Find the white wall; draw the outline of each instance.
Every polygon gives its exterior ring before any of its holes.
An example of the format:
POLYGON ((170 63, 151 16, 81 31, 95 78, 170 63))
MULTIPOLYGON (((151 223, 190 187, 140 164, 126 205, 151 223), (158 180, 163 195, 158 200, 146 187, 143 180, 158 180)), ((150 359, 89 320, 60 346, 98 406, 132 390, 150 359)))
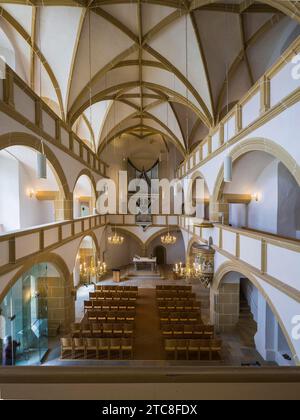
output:
POLYGON ((241 281, 241 288, 243 295, 246 299, 256 322, 258 321, 258 289, 247 279, 242 278, 241 281))
POLYGON ((265 168, 259 176, 253 186, 253 190, 259 194, 259 202, 253 201, 249 204, 248 211, 248 227, 273 233, 277 233, 278 203, 278 162, 274 161, 265 168))
POLYGON ((280 163, 278 169, 279 173, 278 184, 278 234, 284 236, 293 237, 297 238, 297 233, 300 229, 300 189, 291 173, 287 169, 284 165, 280 163))
POLYGON ((27 193, 28 189, 33 189, 35 191, 45 188, 50 191, 50 186, 42 186, 44 181, 37 180, 33 173, 27 166, 20 162, 19 163, 19 192, 20 214, 20 225, 21 229, 30 227, 54 222, 55 218, 54 201, 39 201, 34 197, 30 198, 27 193))
POLYGON ((59 191, 59 187, 52 169, 47 164, 47 180, 38 179, 36 173, 36 152, 28 148, 16 146, 5 149, 0 152, 0 161, 1 189, 0 194, 1 202, 0 225, 3 224, 4 231, 8 232, 14 230, 27 228, 50 223, 55 222, 55 214, 54 201, 43 201, 37 200, 34 194, 39 191, 59 191), (29 195, 29 191, 33 192, 32 196, 29 195))
POLYGON ((19 167, 18 163, 12 156, 6 155, 8 156, 0 155, 0 227, 2 231, 7 231, 16 230, 20 228, 20 216, 19 193, 19 175, 18 177, 19 167))
MULTIPOLYGON (((166 258, 167 256, 166 264, 171 265, 173 265, 180 262, 184 263, 185 259, 185 249, 183 239, 181 233, 179 233, 171 232, 171 234, 177 237, 177 241, 175 245, 167 246, 165 246, 166 252, 166 258)), ((161 242, 161 238, 160 236, 153 241, 152 241, 148 248, 148 256, 153 255, 154 255, 155 251, 155 247, 160 246, 162 246, 161 242)))

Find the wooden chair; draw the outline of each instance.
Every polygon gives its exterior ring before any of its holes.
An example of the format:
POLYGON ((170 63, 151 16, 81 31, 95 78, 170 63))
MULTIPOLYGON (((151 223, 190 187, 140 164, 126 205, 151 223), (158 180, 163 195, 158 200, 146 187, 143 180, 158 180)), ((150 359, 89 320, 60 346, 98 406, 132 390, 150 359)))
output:
POLYGON ((168 339, 166 340, 165 341, 165 351, 168 358, 168 355, 171 355, 171 357, 177 359, 177 341, 172 339, 173 340, 168 339))
POLYGON ((192 325, 184 325, 184 333, 183 331, 184 336, 192 336, 194 331, 194 326, 192 325))
POLYGON ((200 361, 200 350, 201 340, 193 339, 188 341, 188 359, 190 355, 196 353, 197 355, 197 357, 200 361))
POLYGON ((91 353, 96 356, 97 359, 98 357, 99 352, 98 349, 98 343, 97 339, 91 338, 87 338, 86 341, 86 357, 87 359, 90 354, 91 353))
POLYGON ((113 335, 116 336, 122 336, 123 334, 123 324, 117 323, 115 324, 113 324, 113 335))
POLYGON ((130 359, 133 359, 133 349, 132 340, 130 339, 122 339, 121 344, 121 356, 123 359, 125 355, 128 354, 129 354, 130 359))
POLYGON ((93 310, 90 310, 87 312, 88 316, 88 320, 91 321, 97 321, 97 314, 98 314, 97 312, 93 310))
POLYGON ((118 359, 120 359, 121 349, 121 340, 119 339, 111 339, 110 342, 110 357, 117 356, 118 359))
POLYGON ((61 338, 61 359, 63 359, 66 352, 69 352, 66 354, 69 354, 71 359, 72 357, 73 359, 74 351, 73 342, 72 338, 61 338))
POLYGON ((182 354, 182 352, 186 360, 188 358, 187 354, 188 350, 188 345, 187 340, 177 340, 176 342, 176 346, 177 358, 182 354))
POLYGON ((101 338, 103 339, 98 339, 98 358, 100 358, 100 356, 105 356, 102 358, 106 359, 109 359, 110 357, 110 341, 109 339, 105 339, 101 338))
POLYGON ((78 358, 82 358, 86 359, 86 344, 84 339, 82 338, 74 338, 73 342, 74 344, 74 358, 76 358, 76 354, 78 354, 82 356, 78 358))
POLYGON ((77 323, 73 323, 71 327, 71 331, 72 337, 80 337, 81 335, 81 324, 77 323))
POLYGON ((92 323, 92 332, 93 336, 101 335, 102 333, 102 325, 98 323, 94 323, 93 325, 92 323))
POLYGON ((103 323, 103 334, 106 335, 112 335, 113 331, 113 324, 109 323, 105 323, 104 325, 103 323))
POLYGON ((220 340, 211 340, 210 343, 210 361, 213 357, 213 354, 216 353, 220 356, 220 354, 222 350, 222 341, 220 340))
POLYGON ((134 330, 132 324, 124 324, 124 330, 123 330, 125 335, 128 336, 132 336, 134 332, 134 330))
POLYGON ((93 301, 84 301, 84 312, 87 313, 85 312, 91 309, 92 311, 93 307, 93 301))
POLYGON ((203 357, 201 357, 203 353, 207 355, 210 361, 211 359, 211 353, 210 340, 199 340, 199 347, 200 359, 203 357))

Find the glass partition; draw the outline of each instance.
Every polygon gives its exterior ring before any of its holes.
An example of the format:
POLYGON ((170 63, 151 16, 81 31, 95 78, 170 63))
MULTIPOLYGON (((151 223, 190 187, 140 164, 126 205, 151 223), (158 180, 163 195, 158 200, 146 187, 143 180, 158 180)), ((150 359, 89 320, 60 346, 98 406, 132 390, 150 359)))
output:
POLYGON ((34 266, 27 272, 23 274, 11 288, 3 300, 0 305, 1 329, 1 351, 2 365, 29 365, 40 364, 48 351, 48 311, 49 307, 48 296, 48 278, 54 275, 57 277, 57 270, 50 264, 43 263, 34 266))

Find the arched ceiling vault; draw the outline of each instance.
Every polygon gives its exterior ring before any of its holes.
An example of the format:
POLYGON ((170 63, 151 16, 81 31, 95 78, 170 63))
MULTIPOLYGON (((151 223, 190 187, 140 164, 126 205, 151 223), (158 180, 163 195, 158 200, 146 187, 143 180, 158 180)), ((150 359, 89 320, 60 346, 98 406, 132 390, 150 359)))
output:
POLYGON ((101 153, 108 142, 113 140, 118 133, 133 134, 143 139, 154 133, 175 144, 181 154, 185 154, 203 139, 204 134, 217 124, 227 103, 233 104, 243 96, 282 52, 300 33, 300 7, 298 2, 281 0, 52 0, 7 0, 0 5, 0 26, 14 47, 16 55, 16 69, 34 90, 44 98, 65 121, 69 122, 90 146, 101 153), (114 116, 122 104, 123 118, 114 116), (87 111, 93 105, 93 112, 87 111))

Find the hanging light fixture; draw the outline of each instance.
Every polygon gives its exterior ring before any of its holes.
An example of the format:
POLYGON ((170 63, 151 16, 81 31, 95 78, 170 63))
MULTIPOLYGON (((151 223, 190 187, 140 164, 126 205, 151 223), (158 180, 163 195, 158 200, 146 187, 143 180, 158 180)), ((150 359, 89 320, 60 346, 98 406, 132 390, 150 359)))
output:
POLYGON ((124 237, 121 236, 117 234, 117 231, 115 230, 114 234, 108 237, 108 243, 111 245, 117 246, 118 245, 122 245, 124 242, 124 237))
POLYGON ((169 231, 169 229, 167 235, 165 235, 161 236, 161 243, 165 245, 175 245, 177 241, 177 237, 175 235, 171 235, 169 231))
POLYGON ((44 146, 42 138, 41 141, 41 147, 42 151, 37 153, 37 177, 40 179, 47 179, 47 159, 44 150, 44 146))
POLYGON ((233 163, 232 156, 228 155, 226 155, 224 161, 224 182, 227 183, 231 183, 233 179, 233 163))

